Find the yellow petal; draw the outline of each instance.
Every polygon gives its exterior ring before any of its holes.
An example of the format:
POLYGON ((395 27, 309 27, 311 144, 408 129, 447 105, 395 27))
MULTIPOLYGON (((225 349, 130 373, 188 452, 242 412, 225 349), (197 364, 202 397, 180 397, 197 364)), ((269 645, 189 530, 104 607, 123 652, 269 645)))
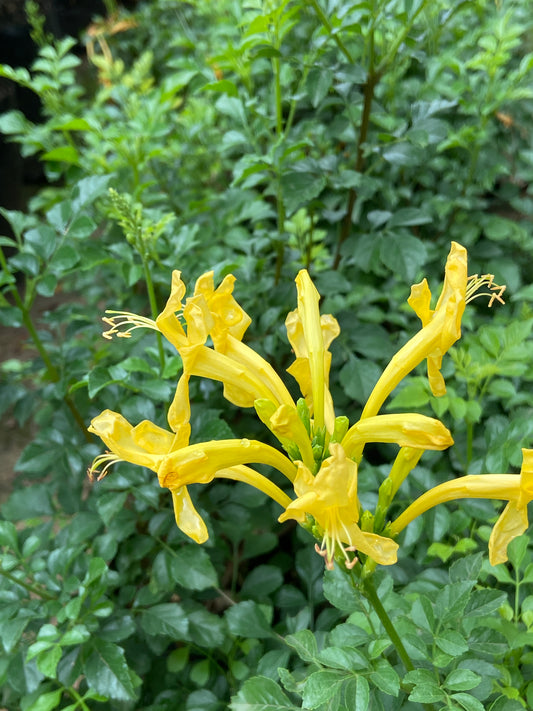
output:
POLYGON ((171 491, 176 524, 184 533, 196 542, 200 544, 205 542, 208 538, 208 532, 205 523, 194 507, 186 487, 182 487, 171 491))
POLYGON ((506 561, 508 557, 507 552, 508 544, 516 537, 524 533, 527 529, 529 524, 528 522, 527 507, 519 506, 516 501, 509 501, 503 512, 500 516, 491 533, 489 541, 489 561, 493 566, 506 561))
POLYGON ((185 294, 186 289, 181 277, 181 272, 177 270, 172 271, 171 293, 163 310, 156 319, 156 324, 161 333, 177 348, 178 348, 186 342, 186 334, 176 314, 182 311, 182 300, 185 294))
POLYGON ((174 439, 174 434, 160 428, 148 421, 141 422, 135 429, 121 414, 106 409, 92 421, 88 430, 101 438, 109 450, 115 454, 121 459, 141 466, 145 466, 156 471, 163 458, 170 449, 174 439))
POLYGON ((195 295, 200 294, 204 297, 213 318, 213 326, 210 333, 216 349, 224 351, 226 338, 230 335, 240 341, 243 337, 246 330, 251 322, 250 318, 234 298, 232 294, 235 281, 235 277, 230 274, 226 276, 216 290, 214 289, 213 272, 208 272, 197 280, 195 288, 195 295))
POLYGON ((400 414, 380 415, 360 420, 350 428, 342 441, 342 445, 348 456, 355 456, 362 450, 362 446, 368 442, 382 442, 395 443, 402 447, 409 447, 426 450, 442 450, 452 445, 453 440, 449 431, 439 420, 414 413, 404 413, 400 414))
POLYGON ((362 532, 356 524, 348 527, 346 535, 346 542, 350 541, 350 545, 355 547, 359 551, 368 556, 377 563, 383 565, 391 565, 397 562, 397 552, 399 547, 397 543, 391 539, 374 533, 362 532))

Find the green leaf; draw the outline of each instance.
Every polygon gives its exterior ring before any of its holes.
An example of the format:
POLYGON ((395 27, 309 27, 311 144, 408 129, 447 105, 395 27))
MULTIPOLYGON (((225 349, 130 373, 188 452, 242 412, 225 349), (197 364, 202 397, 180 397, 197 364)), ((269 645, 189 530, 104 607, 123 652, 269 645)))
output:
POLYGON ((413 622, 419 627, 430 632, 434 631, 435 621, 432 604, 426 596, 421 596, 413 603, 411 615, 413 622))
POLYGON ((339 690, 341 686, 348 676, 341 671, 325 670, 320 670, 309 675, 306 679, 303 691, 303 702, 304 708, 311 709, 316 708, 329 701, 339 690))
POLYGON ((40 653, 37 658, 37 666, 40 672, 45 676, 51 678, 56 678, 57 666, 62 655, 62 650, 59 645, 55 645, 50 648, 40 653))
POLYGON ((346 671, 361 670, 368 667, 368 661, 366 657, 357 650, 352 648, 326 647, 318 653, 318 660, 321 664, 330 668, 342 670, 346 671))
POLYGON ((398 696, 400 688, 400 679, 397 673, 389 663, 384 659, 382 659, 377 661, 375 670, 370 675, 370 679, 374 685, 378 687, 382 691, 393 696, 398 696))
POLYGON ((449 575, 450 581, 451 583, 469 580, 477 582, 483 563, 483 553, 472 554, 456 561, 450 566, 449 575))
POLYGON ((84 178, 77 183, 72 192, 73 199, 72 202, 72 208, 73 214, 77 214, 80 208, 85 205, 89 205, 93 203, 95 199, 102 195, 107 189, 108 184, 114 177, 113 173, 109 173, 101 176, 91 176, 84 178))
POLYGON ((226 637, 226 626, 224 620, 204 608, 188 613, 189 629, 189 637, 195 644, 209 648, 219 647, 222 646, 226 637))
POLYGON ((88 373, 88 394, 91 399, 101 390, 111 384, 122 381, 111 377, 108 369, 104 367, 96 367, 88 373))
POLYGON ((485 711, 486 706, 481 703, 477 698, 468 694, 462 693, 456 693, 451 695, 451 698, 458 702, 462 706, 465 711, 485 711))
POLYGON ((326 570, 324 574, 323 588, 325 597, 329 600, 330 603, 343 612, 350 613, 361 609, 361 601, 359 595, 350 583, 348 576, 344 575, 337 565, 332 571, 326 570))
POLYGON ((80 256, 78 252, 70 244, 63 244, 57 249, 49 263, 50 269, 55 273, 59 275, 63 272, 70 270, 79 262, 80 256))
POLYGON ((12 652, 20 639, 25 629, 29 623, 34 617, 34 612, 23 608, 17 617, 10 619, 0 619, 0 638, 5 651, 8 655, 12 652))
POLYGON ((255 638, 259 639, 272 637, 274 633, 269 622, 266 617, 262 607, 253 601, 244 601, 230 607, 225 611, 225 615, 230 633, 247 638, 255 638))
POLYGON ((394 213, 387 225, 389 228, 393 228, 403 226, 411 226, 431 223, 434 219, 422 210, 418 208, 410 208, 401 208, 394 213))
POLYGON ((469 599, 471 590, 475 581, 463 581, 461 582, 451 583, 440 590, 437 596, 435 604, 435 614, 441 624, 454 623, 462 616, 469 599))
POLYGON ((445 692, 435 683, 428 683, 418 684, 408 697, 410 701, 417 703, 432 703, 442 701, 446 698, 445 692))
POLYGON ((351 355, 340 371, 339 378, 341 384, 345 391, 346 395, 360 403, 364 403, 368 398, 381 373, 381 369, 379 365, 372 360, 364 359, 351 355))
POLYGON ((479 675, 466 669, 455 669, 447 676, 443 684, 444 687, 453 691, 467 691, 476 687, 480 684, 481 678, 479 675))
POLYGON ((391 409, 402 410, 422 407, 430 403, 431 395, 427 378, 417 377, 413 377, 408 379, 406 383, 390 402, 388 407, 391 409))
POLYGON ((151 607, 143 611, 141 619, 141 625, 144 631, 149 635, 164 635, 179 640, 187 639, 189 626, 187 616, 183 609, 179 604, 169 603, 162 603, 151 607))
POLYGON ((452 630, 444 630, 435 637, 435 643, 442 651, 451 656, 458 656, 464 653, 469 649, 465 639, 459 632, 452 630))
POLYGON ((281 184, 283 192, 283 200, 285 205, 287 217, 291 216, 295 212, 301 207, 307 206, 311 201, 319 196, 326 184, 326 177, 322 174, 308 172, 290 171, 281 175, 281 184))
POLYGON ((382 152, 383 158, 389 163, 393 165, 402 167, 407 166, 416 166, 423 163, 425 154, 424 150, 420 147, 407 142, 393 143, 385 147, 382 152))
POLYGON ((39 227, 28 230, 24 236, 24 242, 31 247, 32 251, 38 256, 45 261, 47 261, 53 253, 56 247, 57 237, 55 230, 51 227, 47 225, 40 225, 39 227))
POLYGON ((292 711, 301 708, 291 703, 289 699, 275 682, 271 679, 264 677, 254 677, 246 681, 236 696, 232 697, 229 707, 232 711, 292 711))
POLYGON ((100 695, 111 699, 128 701, 136 699, 135 688, 141 682, 132 671, 128 668, 123 649, 112 643, 96 638, 93 641, 93 650, 84 664, 84 670, 89 686, 100 695))
POLYGON ((310 630, 304 629, 306 630, 300 630, 295 633, 285 637, 285 641, 290 647, 294 649, 300 658, 304 661, 316 664, 318 655, 318 648, 315 636, 310 630))
POLYGON ((190 590, 202 590, 219 585, 217 574, 206 550, 197 545, 191 544, 177 550, 172 558, 171 565, 172 574, 176 582, 182 586, 190 590))
POLYGON ((36 290, 40 295, 45 297, 49 297, 53 296, 57 288, 58 280, 55 275, 51 274, 46 274, 45 276, 39 279, 36 285, 36 290))
POLYGON ((18 549, 18 545, 17 530, 13 523, 6 521, 0 521, 0 546, 7 546, 11 548, 15 551, 19 550, 18 549))
POLYGON ((43 693, 40 690, 35 701, 29 705, 24 707, 23 711, 51 711, 56 708, 60 704, 63 691, 62 689, 43 693))
POLYGON ((41 157, 42 160, 61 162, 63 162, 75 165, 79 165, 79 155, 77 150, 72 146, 68 145, 66 146, 58 147, 44 153, 41 157))
POLYGON ((267 596, 279 588, 283 585, 283 574, 278 566, 268 565, 260 565, 253 569, 244 580, 241 589, 241 594, 243 597, 260 598, 267 596))
MULTIPOLYGON (((522 570, 522 565, 528 553, 529 540, 529 536, 525 535, 521 535, 513 539, 509 544, 507 550, 509 561, 517 571, 522 570)), ((529 563, 529 556, 528 561, 529 563)))
POLYGON ((7 520, 14 521, 19 521, 40 516, 48 516, 53 514, 53 510, 50 487, 44 484, 34 484, 30 487, 15 491, 8 500, 2 506, 2 514, 7 520))
POLYGON ((409 284, 415 280, 418 271, 426 261, 427 255, 425 244, 415 237, 409 234, 402 233, 401 235, 389 235, 381 241, 380 258, 383 263, 394 273, 399 275, 402 280, 409 284))

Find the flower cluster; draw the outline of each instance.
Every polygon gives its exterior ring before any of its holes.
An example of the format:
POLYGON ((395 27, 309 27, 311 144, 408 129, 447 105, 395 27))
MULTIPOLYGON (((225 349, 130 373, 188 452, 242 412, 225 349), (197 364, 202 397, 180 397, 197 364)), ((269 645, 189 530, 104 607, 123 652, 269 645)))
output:
POLYGON ((194 483, 207 484, 216 478, 228 478, 253 485, 277 502, 283 510, 278 520, 293 519, 308 528, 320 543, 316 547, 330 569, 337 558, 351 568, 361 554, 374 563, 388 565, 396 562, 398 546, 394 538, 411 520, 436 504, 461 497, 499 498, 510 501, 492 533, 489 549, 491 562, 505 561, 508 542, 527 528, 527 504, 533 497, 533 452, 525 451, 521 475, 466 476, 437 486, 420 497, 390 524, 386 520, 387 509, 399 487, 425 450, 444 450, 454 442, 449 431, 439 420, 414 413, 378 414, 384 402, 401 380, 426 359, 430 386, 436 396, 446 392, 441 370, 442 357, 461 336, 461 320, 466 304, 486 285, 491 291, 491 299, 501 300, 502 288, 494 285, 490 276, 468 278, 466 249, 454 242, 446 263, 444 284, 435 308, 431 309, 431 294, 426 280, 412 287, 409 303, 420 319, 423 327, 395 354, 376 384, 357 422, 351 425, 346 417, 336 416, 329 386, 331 357, 330 348, 340 329, 334 316, 319 314, 319 294, 305 269, 296 276, 297 308, 286 316, 286 330, 296 358, 288 370, 298 384, 302 397, 295 401, 274 368, 242 340, 251 320, 233 297, 234 277, 228 274, 216 289, 211 271, 198 278, 193 295, 185 299, 186 289, 179 271, 173 271, 171 293, 165 307, 155 320, 124 312, 108 312, 106 337, 129 337, 136 328, 150 328, 158 331, 177 349, 184 367, 167 415, 169 431, 146 420, 134 427, 118 413, 107 410, 94 418, 89 429, 101 438, 110 452, 96 458, 88 473, 101 479, 114 462, 125 461, 149 468, 157 474, 160 485, 171 491, 177 527, 199 544, 208 539, 207 527, 194 506, 186 487, 194 483), (259 418, 274 435, 285 452, 259 441, 244 439, 217 440, 190 445, 190 416, 189 381, 194 375, 222 382, 226 399, 241 408, 254 407, 259 418), (400 448, 381 493, 376 514, 363 513, 358 494, 358 471, 366 443, 389 441, 400 448), (265 463, 283 473, 294 490, 293 498, 252 466, 265 463))

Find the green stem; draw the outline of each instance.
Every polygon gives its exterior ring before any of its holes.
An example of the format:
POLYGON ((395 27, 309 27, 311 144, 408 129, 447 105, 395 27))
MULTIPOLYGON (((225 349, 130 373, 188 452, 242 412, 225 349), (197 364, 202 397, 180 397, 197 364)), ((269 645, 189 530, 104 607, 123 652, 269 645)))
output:
MULTIPOLYGON (((361 590, 372 606, 395 648, 404 666, 407 671, 413 671, 415 667, 407 652, 399 635, 395 628, 393 623, 378 596, 371 578, 367 578, 359 584, 361 590)), ((421 704, 426 711, 434 711, 433 704, 421 704)))
POLYGON ((76 690, 72 687, 64 687, 63 685, 64 690, 73 698, 75 699, 77 708, 78 704, 84 711, 91 711, 87 705, 84 700, 76 690))
MULTIPOLYGON (((375 88, 379 80, 381 75, 370 69, 364 89, 364 98, 363 109, 357 147, 357 154, 355 167, 355 171, 359 173, 363 171, 365 161, 363 153, 363 148, 366 141, 370 122, 371 109, 375 88)), ((357 193, 355 189, 351 188, 348 195, 348 204, 347 209, 341 224, 333 266, 333 269, 337 269, 340 263, 341 251, 342 245, 348 237, 350 233, 352 225, 352 214, 356 199, 357 193)), ((373 47, 373 38, 370 45, 373 47)), ((370 56, 373 57, 373 50, 370 56)))
POLYGON ((57 598, 55 596, 40 588, 29 584, 19 579, 8 572, 0 569, 0 574, 15 584, 21 586, 29 592, 41 598, 48 600, 54 600, 57 598))
POLYGON ((355 63, 349 51, 346 47, 337 33, 333 33, 333 28, 328 19, 322 10, 317 0, 309 0, 315 12, 320 21, 326 29, 329 35, 336 43, 342 53, 350 64, 355 63))
POLYGON ((473 455, 473 446, 474 430, 474 426, 471 421, 467 420, 466 423, 466 438, 467 436, 466 445, 466 461, 464 474, 467 475, 468 471, 473 455))
MULTIPOLYGON (((153 282, 147 257, 142 251, 141 256, 144 272, 151 312, 152 318, 155 321, 159 313, 153 282)), ((163 374, 165 366, 165 357, 162 338, 160 333, 158 331, 156 334, 158 346, 161 374, 163 374)))
POLYGON ((399 635, 378 596, 371 579, 368 578, 362 582, 361 588, 363 593, 371 604, 387 633, 390 639, 397 651, 407 671, 413 671, 415 668, 407 652, 399 635))
MULTIPOLYGON (((285 212, 281 180, 281 170, 277 170, 277 223, 279 239, 275 242, 276 256, 275 279, 275 284, 279 283, 284 260, 284 246, 282 236, 284 231, 285 219, 285 212)), ((283 140, 283 122, 282 101, 281 78, 281 63, 279 57, 273 57, 272 64, 274 78, 276 121, 276 131, 278 143, 283 140)), ((276 26, 276 34, 274 44, 277 50, 279 44, 276 26)))

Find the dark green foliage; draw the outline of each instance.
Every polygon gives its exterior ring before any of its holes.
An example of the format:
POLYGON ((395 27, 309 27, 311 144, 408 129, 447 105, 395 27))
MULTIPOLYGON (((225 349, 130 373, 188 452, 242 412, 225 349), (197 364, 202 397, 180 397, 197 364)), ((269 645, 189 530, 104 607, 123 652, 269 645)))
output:
MULTIPOLYGON (((148 418, 162 425, 181 369, 179 356, 150 333, 112 341, 101 338, 103 310, 124 309, 153 318, 166 302, 172 269, 179 269, 189 287, 206 270, 237 276, 236 297, 253 319, 246 340, 282 373, 291 361, 283 321, 295 304, 294 276, 308 267, 323 298, 321 310, 338 318, 342 333, 333 346, 331 388, 336 410, 354 422, 385 364, 420 324, 405 304, 411 284, 426 276, 435 294, 451 239, 469 248, 469 272, 493 272, 508 288, 507 305, 488 311, 482 299, 466 308, 462 339, 444 360, 447 395, 434 399, 422 369, 402 384, 386 407, 389 412, 410 409, 443 418, 457 442, 449 453, 427 453, 402 487, 398 503, 405 505, 430 487, 460 474, 510 471, 521 466, 520 447, 532 446, 532 214, 531 88, 533 19, 527 2, 493 2, 297 0, 195 1, 156 0, 139 4, 132 15, 121 9, 93 25, 91 62, 82 61, 72 38, 50 40, 32 6, 29 13, 40 54, 30 70, 0 65, 0 75, 39 95, 44 121, 35 125, 16 110, 0 115, 0 131, 27 156, 38 156, 48 181, 23 212, 2 210, 12 232, 0 237, 0 321, 5 327, 26 328, 28 351, 1 364, 0 412, 34 433, 17 464, 13 493, 2 505, 0 528, 0 706, 11 711, 93 710, 192 711, 307 709, 322 711, 414 711, 419 708, 504 711, 533 707, 533 612, 531 547, 525 535, 510 544, 510 565, 489 566, 485 546, 500 503, 469 500, 437 508, 412 523, 400 537, 400 562, 391 571, 376 573, 377 592, 416 667, 407 671, 365 595, 339 567, 325 573, 306 531, 277 523, 281 508, 253 489, 221 482, 190 490, 209 527, 210 539, 201 549, 176 529, 169 495, 148 471, 120 463, 103 482, 90 486, 84 472, 102 447, 85 430, 102 409, 120 410, 134 424, 148 418)), ((253 413, 229 406, 217 384, 192 381, 192 440, 268 436, 253 413)), ((358 480, 361 500, 370 502, 388 473, 391 448, 375 446, 358 480)))

